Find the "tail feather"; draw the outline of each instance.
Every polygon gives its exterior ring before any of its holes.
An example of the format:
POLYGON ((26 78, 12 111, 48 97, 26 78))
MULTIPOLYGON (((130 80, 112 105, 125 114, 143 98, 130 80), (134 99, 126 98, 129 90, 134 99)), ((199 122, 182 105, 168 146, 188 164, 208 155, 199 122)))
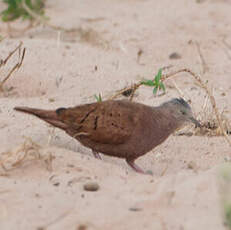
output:
POLYGON ((45 110, 33 108, 25 107, 15 107, 14 109, 17 111, 22 112, 33 115, 39 118, 56 127, 66 130, 67 128, 67 124, 64 123, 59 117, 55 110, 45 110))

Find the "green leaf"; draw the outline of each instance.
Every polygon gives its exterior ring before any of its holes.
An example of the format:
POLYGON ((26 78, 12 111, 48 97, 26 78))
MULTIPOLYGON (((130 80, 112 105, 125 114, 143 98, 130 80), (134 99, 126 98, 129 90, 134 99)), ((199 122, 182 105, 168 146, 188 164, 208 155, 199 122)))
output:
POLYGON ((102 102, 102 98, 100 93, 99 96, 99 102, 102 102))
POLYGON ((165 93, 165 87, 163 83, 164 82, 160 82, 159 84, 159 88, 163 90, 165 93))
POLYGON ((97 102, 102 102, 102 97, 100 93, 99 96, 95 95, 94 96, 97 102))
MULTIPOLYGON (((3 0, 3 1, 7 6, 7 8, 0 13, 1 16, 3 21, 12 21, 17 19, 19 18, 32 20, 32 16, 28 14, 26 10, 23 8, 22 4, 22 0, 3 0)), ((25 3, 27 6, 29 8, 37 14, 41 16, 43 16, 44 12, 44 1, 46 0, 25 0, 25 3)))
POLYGON ((156 75, 154 80, 157 85, 158 85, 162 76, 162 69, 158 69, 160 70, 158 71, 157 75, 156 75))
POLYGON ((145 80, 141 82, 141 84, 149 86, 155 86, 154 82, 151 80, 145 80))
POLYGON ((230 228, 231 226, 231 204, 230 203, 226 203, 225 205, 224 203, 224 207, 225 215, 226 223, 230 228))
POLYGON ((154 95, 156 95, 158 90, 158 87, 154 87, 153 92, 154 95))

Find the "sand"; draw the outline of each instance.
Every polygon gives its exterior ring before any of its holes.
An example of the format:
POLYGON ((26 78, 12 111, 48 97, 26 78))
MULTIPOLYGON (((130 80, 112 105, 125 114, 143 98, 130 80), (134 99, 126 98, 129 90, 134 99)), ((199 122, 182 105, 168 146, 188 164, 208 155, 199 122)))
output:
MULTIPOLYGON (((0 120, 1 159, 7 151, 14 152, 29 138, 36 144, 30 156, 21 164, 13 168, 8 163, 9 171, 1 170, 0 183, 0 230, 22 229, 53 230, 113 229, 198 230, 221 230, 225 229, 221 208, 218 173, 220 166, 231 154, 230 147, 224 138, 220 136, 211 137, 205 136, 184 136, 172 135, 161 145, 136 161, 142 168, 153 172, 153 176, 137 174, 123 160, 104 156, 102 161, 95 159, 90 150, 84 147, 61 131, 53 128, 34 117, 15 112, 13 108, 17 106, 29 106, 50 109, 95 101, 94 95, 102 94, 104 100, 118 90, 144 78, 152 79, 160 67, 172 66, 167 72, 187 67, 196 73, 201 73, 203 81, 208 80, 209 87, 212 87, 219 111, 224 111, 227 118, 231 121, 231 47, 231 40, 229 36, 231 31, 231 4, 229 0, 206 0, 202 1, 168 0, 157 1, 151 0, 99 0, 95 1, 83 0, 52 1, 48 0, 46 4, 46 13, 50 18, 50 24, 76 30, 68 33, 59 32, 47 27, 40 26, 33 28, 22 34, 12 31, 14 38, 6 38, 0 42, 0 58, 4 59, 22 40, 26 53, 22 67, 12 75, 5 88, 12 89, 1 95, 0 120), (89 182, 97 182, 100 190, 94 192, 86 191, 82 187, 89 182), (197 41, 205 61, 203 66, 196 45, 197 41), (169 57, 174 51, 180 55, 178 59, 170 59, 169 57), (52 158, 52 169, 49 162, 52 158), (138 59, 138 52, 142 53, 138 59)), ((205 100, 205 93, 187 73, 182 73, 173 79, 180 90, 187 99, 191 99, 194 112, 197 116, 202 113, 205 100)), ((171 98, 180 96, 172 80, 166 80, 166 95, 154 97, 151 88, 140 88, 134 100, 150 105, 157 105, 171 98)), ((10 69, 18 60, 16 53, 1 71, 0 80, 4 77, 10 69)), ((7 36, 7 25, 0 22, 0 35, 7 36)), ((17 22, 10 25, 15 28, 27 26, 27 22, 17 22)), ((27 147, 33 145, 27 140, 27 147)), ((0 10, 5 6, 1 2, 0 10)))

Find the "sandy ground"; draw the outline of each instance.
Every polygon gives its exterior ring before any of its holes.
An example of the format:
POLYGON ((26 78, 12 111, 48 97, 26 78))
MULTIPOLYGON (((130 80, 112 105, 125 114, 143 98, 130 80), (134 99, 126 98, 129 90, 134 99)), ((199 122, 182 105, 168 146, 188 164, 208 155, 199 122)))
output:
MULTIPOLYGON (((12 107, 21 105, 54 109, 61 106, 72 106, 82 103, 95 101, 93 94, 101 93, 105 99, 116 91, 143 78, 152 78, 160 67, 173 66, 169 71, 187 67, 199 74, 204 70, 194 41, 199 43, 206 65, 205 72, 202 76, 204 81, 209 80, 220 111, 225 111, 227 118, 231 121, 231 48, 231 16, 231 2, 227 0, 206 0, 202 1, 190 0, 100 0, 94 1, 86 0, 48 1, 46 11, 52 24, 78 30, 67 33, 60 33, 47 27, 36 27, 15 38, 8 38, 0 43, 0 59, 5 57, 22 40, 26 49, 26 55, 22 67, 7 83, 5 87, 13 89, 7 94, 1 96, 0 121, 1 157, 7 151, 14 151, 24 143, 24 136, 30 138, 39 145, 34 150, 42 155, 42 160, 28 159, 19 167, 6 172, 2 171, 0 179, 0 230, 22 229, 53 230, 113 229, 198 230, 225 230, 221 213, 220 203, 219 182, 217 178, 219 165, 231 154, 230 147, 223 137, 191 136, 180 136, 172 135, 166 142, 136 161, 144 169, 153 171, 153 176, 137 174, 129 168, 123 160, 104 156, 102 161, 95 159, 87 149, 61 131, 55 130, 40 120, 14 111, 12 107), (101 188, 95 192, 84 191, 83 185, 89 181, 97 182, 101 188), (51 172, 46 168, 50 153, 53 157, 51 172), (174 52, 180 53, 181 59, 170 59, 169 55, 174 52), (137 60, 138 50, 142 50, 141 58, 137 60)), ((186 73, 177 75, 174 80, 187 98, 192 100, 192 105, 196 116, 202 112, 205 94, 186 73)), ((179 95, 171 80, 167 80, 167 93, 160 97, 153 97, 151 88, 141 88, 134 100, 150 105, 155 105, 179 95)), ((16 54, 1 72, 1 79, 18 59, 16 54)), ((6 25, 0 22, 0 35, 6 35, 6 25)), ((25 26, 26 22, 11 25, 14 27, 25 26)), ((0 9, 4 7, 1 2, 0 9)))

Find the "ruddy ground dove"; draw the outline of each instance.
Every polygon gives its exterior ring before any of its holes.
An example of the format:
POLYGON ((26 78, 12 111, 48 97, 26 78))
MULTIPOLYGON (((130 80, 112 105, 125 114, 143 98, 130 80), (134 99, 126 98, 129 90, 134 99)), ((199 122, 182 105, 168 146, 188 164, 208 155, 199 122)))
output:
POLYGON ((179 99, 175 98, 156 107, 152 107, 146 105, 125 100, 110 100, 88 104, 81 105, 69 108, 59 108, 56 110, 46 110, 23 107, 16 107, 15 110, 27 113, 34 115, 52 125, 61 129, 65 130, 67 134, 78 140, 83 145, 91 149, 95 157, 101 159, 99 153, 120 158, 124 158, 129 165, 137 172, 144 173, 144 171, 138 166, 134 162, 137 158, 145 154, 164 141, 168 136, 188 122, 193 122, 196 126, 200 126, 199 122, 194 118, 189 104, 181 98, 179 99))

